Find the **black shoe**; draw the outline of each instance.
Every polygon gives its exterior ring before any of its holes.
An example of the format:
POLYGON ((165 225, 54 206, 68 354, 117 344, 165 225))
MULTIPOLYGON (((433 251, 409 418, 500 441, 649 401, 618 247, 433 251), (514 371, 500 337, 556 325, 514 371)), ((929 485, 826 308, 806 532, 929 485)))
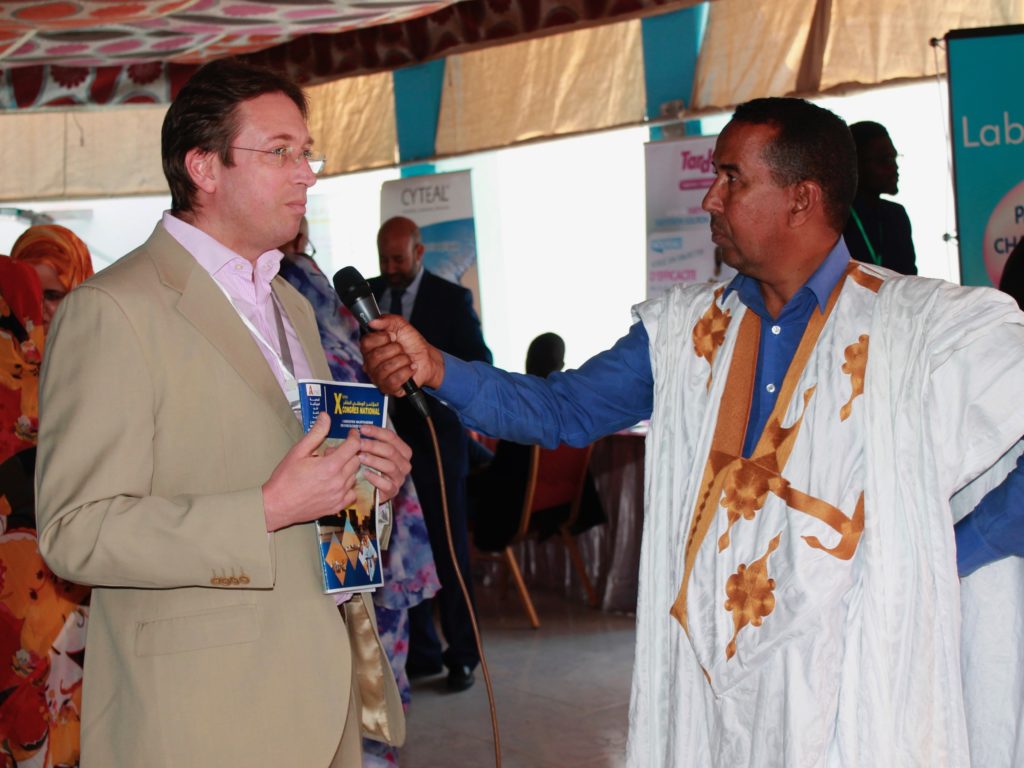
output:
POLYGON ((449 670, 446 682, 447 689, 452 692, 460 692, 468 689, 473 686, 475 679, 474 671, 471 667, 464 665, 460 665, 449 670))
POLYGON ((407 662, 406 667, 406 675, 411 680, 421 679, 438 675, 444 670, 444 666, 439 662, 435 665, 427 665, 415 664, 407 662))

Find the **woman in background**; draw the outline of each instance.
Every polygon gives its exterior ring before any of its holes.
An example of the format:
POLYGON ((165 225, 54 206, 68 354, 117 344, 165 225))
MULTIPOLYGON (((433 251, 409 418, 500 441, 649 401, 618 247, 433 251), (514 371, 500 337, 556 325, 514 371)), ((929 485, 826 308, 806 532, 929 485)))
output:
POLYGON ((38 375, 44 348, 44 331, 61 299, 93 272, 88 250, 82 241, 64 227, 49 225, 29 228, 16 242, 10 258, 0 256, 0 647, 0 733, 0 764, 50 767, 78 766, 84 642, 88 615, 89 588, 59 579, 50 572, 39 554, 35 526, 33 479, 38 421, 38 375))
MULTIPOLYGON (((523 501, 531 466, 532 446, 500 439, 496 445, 492 462, 480 472, 470 476, 469 491, 473 524, 473 541, 477 549, 486 552, 500 552, 511 543, 518 530, 521 521, 523 501)), ((536 337, 528 347, 525 365, 527 374, 544 378, 564 369, 565 342, 557 333, 547 332, 536 337)), ((589 471, 581 500, 580 515, 573 527, 573 534, 607 521, 589 471)), ((569 513, 569 508, 564 506, 534 512, 531 518, 531 529, 542 540, 558 533, 569 513)))
MULTIPOLYGON (((375 611, 381 640, 386 651, 405 707, 410 703, 410 686, 405 671, 409 633, 407 609, 434 595, 440 587, 422 511, 410 475, 392 503, 393 519, 389 546, 382 554, 385 582, 374 594, 375 611)), ((303 218, 297 238, 280 248, 284 253, 279 273, 308 300, 314 308, 321 340, 333 378, 338 381, 371 383, 362 367, 358 322, 342 305, 329 280, 320 270, 313 258, 315 251, 308 241, 307 222, 303 218)), ((381 743, 364 738, 364 767, 398 766, 398 749, 381 743)))
POLYGON ((547 332, 539 335, 529 345, 525 363, 526 373, 546 379, 552 373, 564 370, 565 342, 557 333, 547 332))
POLYGON ((60 225, 39 225, 28 228, 16 241, 11 252, 11 260, 30 265, 38 275, 42 290, 43 304, 43 322, 47 327, 61 300, 72 290, 93 274, 93 267, 88 249, 84 242, 70 230, 60 225))
MULTIPOLYGON (((44 330, 42 319, 41 287, 35 273, 28 265, 14 263, 9 257, 0 256, 0 462, 35 446, 38 430, 38 377, 44 343, 44 330)), ((0 486, 1 494, 7 486, 0 486)))

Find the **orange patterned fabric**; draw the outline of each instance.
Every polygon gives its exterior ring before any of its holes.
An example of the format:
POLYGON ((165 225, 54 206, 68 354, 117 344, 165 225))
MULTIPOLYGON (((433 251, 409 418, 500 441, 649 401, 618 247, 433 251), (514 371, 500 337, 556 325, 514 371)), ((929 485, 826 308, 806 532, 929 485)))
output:
POLYGON ((0 256, 0 487, 0 755, 0 765, 76 766, 79 762, 82 677, 89 588, 56 578, 41 558, 37 540, 32 489, 32 470, 38 426, 38 377, 44 346, 41 289, 38 276, 29 262, 35 257, 53 265, 61 280, 73 287, 93 271, 82 242, 63 227, 32 228, 64 231, 30 232, 19 252, 33 257, 22 261, 0 256))
POLYGON ((38 278, 30 266, 14 262, 6 256, 0 256, 0 462, 35 444, 38 427, 38 378, 44 342, 41 290, 38 278))
POLYGON ((24 262, 30 264, 46 264, 53 268, 66 291, 71 290, 93 274, 93 269, 88 249, 84 242, 70 230, 60 225, 38 225, 29 228, 18 239, 12 248, 11 259, 17 262, 24 262))

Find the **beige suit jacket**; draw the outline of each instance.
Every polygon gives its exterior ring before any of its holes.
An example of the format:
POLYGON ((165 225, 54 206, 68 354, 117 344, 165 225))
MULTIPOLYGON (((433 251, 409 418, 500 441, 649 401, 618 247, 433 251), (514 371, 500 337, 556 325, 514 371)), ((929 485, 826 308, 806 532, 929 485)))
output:
MULTIPOLYGON (((322 594, 315 533, 310 523, 267 534, 260 488, 302 431, 260 349, 211 277, 160 225, 144 245, 85 283, 65 300, 52 325, 42 373, 37 488, 40 551, 55 574, 94 587, 87 641, 83 714, 83 767, 125 766, 328 766, 339 746, 351 697, 364 702, 363 728, 399 744, 404 738, 404 723, 396 687, 372 622, 373 607, 364 594, 349 601, 344 621, 330 596, 322 594)), ((315 376, 330 378, 310 305, 279 277, 272 286, 296 329, 315 376)))

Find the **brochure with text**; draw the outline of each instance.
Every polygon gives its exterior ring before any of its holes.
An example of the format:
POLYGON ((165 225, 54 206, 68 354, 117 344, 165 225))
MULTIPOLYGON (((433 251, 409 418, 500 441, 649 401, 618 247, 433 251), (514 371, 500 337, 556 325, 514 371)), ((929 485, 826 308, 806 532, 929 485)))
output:
MULTIPOLYGON (((377 490, 362 476, 368 469, 360 468, 356 483, 357 499, 350 507, 315 521, 325 593, 372 591, 383 584, 377 509, 377 490)), ((370 384, 301 379, 298 383, 303 428, 308 431, 320 413, 326 411, 332 419, 327 446, 337 445, 345 439, 350 429, 369 424, 384 427, 386 419, 388 398, 370 384)))

